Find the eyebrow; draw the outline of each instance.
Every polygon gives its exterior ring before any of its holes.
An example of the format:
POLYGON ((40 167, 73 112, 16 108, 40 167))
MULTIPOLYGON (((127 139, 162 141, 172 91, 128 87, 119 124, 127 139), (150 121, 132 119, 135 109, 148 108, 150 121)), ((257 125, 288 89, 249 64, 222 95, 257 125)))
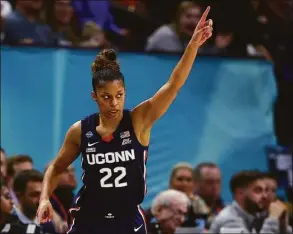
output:
MULTIPOLYGON (((106 92, 102 92, 102 95, 112 95, 110 93, 106 92)), ((117 93, 122 93, 123 91, 124 90, 121 90, 117 91, 117 93)))

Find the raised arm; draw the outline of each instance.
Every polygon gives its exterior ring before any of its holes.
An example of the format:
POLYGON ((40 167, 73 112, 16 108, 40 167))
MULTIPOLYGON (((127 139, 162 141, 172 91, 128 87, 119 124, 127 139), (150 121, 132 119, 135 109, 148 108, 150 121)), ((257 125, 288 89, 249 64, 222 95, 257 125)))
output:
POLYGON ((80 121, 71 126, 66 134, 65 139, 61 148, 55 160, 51 163, 46 172, 44 177, 42 193, 41 194, 40 203, 37 216, 40 223, 43 223, 48 221, 52 218, 52 214, 53 210, 51 205, 49 199, 51 195, 57 186, 60 174, 65 171, 70 164, 76 159, 80 152, 81 127, 80 121))
POLYGON ((212 33, 212 20, 206 20, 210 7, 208 7, 203 14, 195 30, 191 40, 187 46, 183 55, 179 62, 176 66, 171 75, 169 79, 158 91, 153 97, 145 101, 136 107, 134 109, 132 113, 134 120, 142 123, 141 130, 142 131, 150 129, 154 122, 162 116, 167 110, 175 98, 177 94, 180 89, 184 84, 191 70, 196 56, 199 48, 207 39, 211 37, 212 33))

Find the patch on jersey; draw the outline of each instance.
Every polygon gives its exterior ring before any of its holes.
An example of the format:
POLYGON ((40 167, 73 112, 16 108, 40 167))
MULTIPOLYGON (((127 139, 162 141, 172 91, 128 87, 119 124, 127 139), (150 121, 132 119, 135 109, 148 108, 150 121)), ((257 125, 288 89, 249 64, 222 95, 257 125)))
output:
POLYGON ((129 139, 131 138, 125 138, 127 139, 123 139, 121 146, 122 144, 122 146, 127 144, 131 144, 132 140, 129 139))
POLYGON ((108 213, 105 217, 106 218, 111 219, 115 217, 115 216, 112 215, 112 213, 108 213))
POLYGON ((87 138, 91 138, 93 135, 94 134, 90 131, 85 134, 87 138))
POLYGON ((122 132, 120 135, 121 140, 122 139, 125 138, 130 137, 130 132, 128 131, 124 131, 126 132, 122 132))
POLYGON ((86 153, 95 153, 96 152, 96 148, 94 147, 90 148, 86 148, 86 153))

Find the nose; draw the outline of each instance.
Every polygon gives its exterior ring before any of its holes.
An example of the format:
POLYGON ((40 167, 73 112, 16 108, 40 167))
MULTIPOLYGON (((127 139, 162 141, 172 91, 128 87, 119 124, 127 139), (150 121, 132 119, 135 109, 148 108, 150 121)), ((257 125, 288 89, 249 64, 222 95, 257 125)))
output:
POLYGON ((110 104, 112 104, 110 105, 115 107, 117 104, 117 100, 114 98, 112 99, 110 104))

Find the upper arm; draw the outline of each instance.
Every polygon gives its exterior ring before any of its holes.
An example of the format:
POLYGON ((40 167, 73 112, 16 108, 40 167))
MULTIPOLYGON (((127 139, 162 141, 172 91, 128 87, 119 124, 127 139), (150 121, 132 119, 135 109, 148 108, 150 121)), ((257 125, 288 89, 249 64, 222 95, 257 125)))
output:
POLYGON ((154 96, 147 100, 141 103, 133 109, 134 122, 135 121, 142 123, 142 127, 145 129, 150 129, 155 121, 157 120, 166 112, 178 93, 178 89, 171 85, 169 81, 163 85, 157 92, 154 96))
POLYGON ((57 156, 53 162, 52 164, 56 172, 59 173, 63 172, 78 156, 80 152, 81 132, 81 123, 82 122, 78 121, 70 127, 66 134, 65 138, 60 150, 59 151, 57 156))

